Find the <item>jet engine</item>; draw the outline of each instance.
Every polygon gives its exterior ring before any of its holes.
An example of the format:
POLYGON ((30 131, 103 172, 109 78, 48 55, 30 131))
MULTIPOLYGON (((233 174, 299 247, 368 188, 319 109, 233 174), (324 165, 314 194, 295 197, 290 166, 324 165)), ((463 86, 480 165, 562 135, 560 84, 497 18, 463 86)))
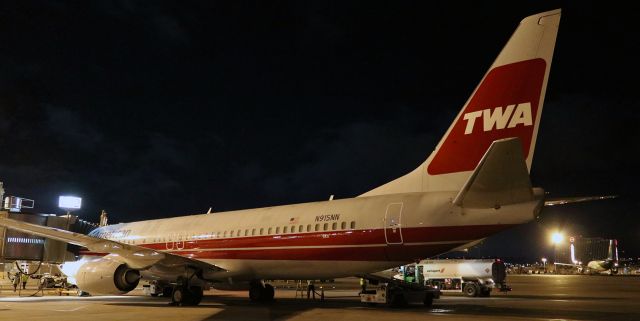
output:
POLYGON ((130 268, 125 264, 107 259, 101 258, 88 261, 80 266, 75 275, 76 282, 79 289, 92 295, 120 295, 131 291, 137 287, 140 279, 140 271, 130 268))

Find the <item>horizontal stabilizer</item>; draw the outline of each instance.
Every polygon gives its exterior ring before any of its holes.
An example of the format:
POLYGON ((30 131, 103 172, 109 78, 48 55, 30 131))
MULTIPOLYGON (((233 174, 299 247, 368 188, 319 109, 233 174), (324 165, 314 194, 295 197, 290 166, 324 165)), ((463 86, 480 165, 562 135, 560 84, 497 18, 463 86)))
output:
POLYGON ((472 174, 454 200, 455 205, 468 208, 497 208, 506 205, 534 200, 532 186, 530 180, 520 138, 508 138, 494 141, 488 149, 472 174))
POLYGON ((569 204, 576 203, 601 200, 613 199, 619 197, 616 195, 604 195, 602 196, 590 196, 574 197, 554 198, 545 200, 544 206, 553 206, 569 204))

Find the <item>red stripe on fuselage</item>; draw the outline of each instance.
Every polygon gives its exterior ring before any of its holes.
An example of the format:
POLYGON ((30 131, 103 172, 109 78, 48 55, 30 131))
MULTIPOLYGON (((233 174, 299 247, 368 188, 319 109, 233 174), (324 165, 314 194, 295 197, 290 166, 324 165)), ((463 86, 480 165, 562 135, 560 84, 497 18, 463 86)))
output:
POLYGON ((181 242, 173 242, 151 243, 140 246, 163 251, 168 250, 175 254, 196 259, 293 260, 333 260, 376 261, 381 260, 400 261, 424 258, 445 252, 462 244, 466 241, 480 239, 512 226, 513 225, 477 225, 469 226, 427 227, 403 228, 402 233, 404 245, 386 245, 384 229, 333 231, 262 236, 193 240, 181 242), (434 243, 437 242, 449 242, 445 244, 416 244, 412 245, 406 243, 434 243))
POLYGON ((268 249, 232 250, 223 250, 175 251, 171 253, 194 259, 202 260, 206 259, 217 260, 269 260, 328 261, 411 261, 433 256, 447 251, 459 245, 453 244, 424 244, 422 245, 409 245, 366 247, 313 248, 290 248, 268 249))

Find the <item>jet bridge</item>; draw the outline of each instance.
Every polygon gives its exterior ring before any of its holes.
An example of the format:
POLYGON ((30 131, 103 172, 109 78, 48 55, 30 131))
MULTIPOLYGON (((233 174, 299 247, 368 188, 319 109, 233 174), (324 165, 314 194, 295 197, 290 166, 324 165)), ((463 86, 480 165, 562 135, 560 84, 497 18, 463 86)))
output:
MULTIPOLYGON (((62 242, 0 227, 0 262, 23 261, 35 261, 45 263, 62 263, 69 260, 74 260, 79 251, 79 247, 62 242)), ((34 206, 34 200, 22 197, 5 195, 4 183, 0 181, 0 217, 5 217, 34 224, 62 229, 84 234, 87 234, 99 225, 82 220, 68 212, 66 215, 58 216, 54 214, 44 214, 32 213, 34 206)), ((103 216, 106 225, 106 211, 103 216)))
MULTIPOLYGON (((0 227, 0 261, 40 261, 44 263, 62 263, 70 256, 74 256, 77 252, 78 248, 73 245, 69 245, 64 242, 49 239, 0 227)), ((58 228, 86 234, 98 226, 86 221, 79 220, 77 216, 71 215, 56 216, 55 214, 37 214, 20 212, 18 213, 5 210, 0 210, 0 217, 6 217, 34 224, 58 228)))

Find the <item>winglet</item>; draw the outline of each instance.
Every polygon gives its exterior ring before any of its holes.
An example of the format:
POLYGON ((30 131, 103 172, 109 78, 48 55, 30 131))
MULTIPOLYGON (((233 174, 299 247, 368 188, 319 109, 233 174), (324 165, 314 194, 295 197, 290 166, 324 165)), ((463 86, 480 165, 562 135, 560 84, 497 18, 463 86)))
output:
POLYGON ((494 141, 490 146, 461 190, 453 201, 454 205, 470 208, 497 208, 506 205, 533 200, 534 195, 522 149, 521 139, 517 138, 507 138, 494 141))

